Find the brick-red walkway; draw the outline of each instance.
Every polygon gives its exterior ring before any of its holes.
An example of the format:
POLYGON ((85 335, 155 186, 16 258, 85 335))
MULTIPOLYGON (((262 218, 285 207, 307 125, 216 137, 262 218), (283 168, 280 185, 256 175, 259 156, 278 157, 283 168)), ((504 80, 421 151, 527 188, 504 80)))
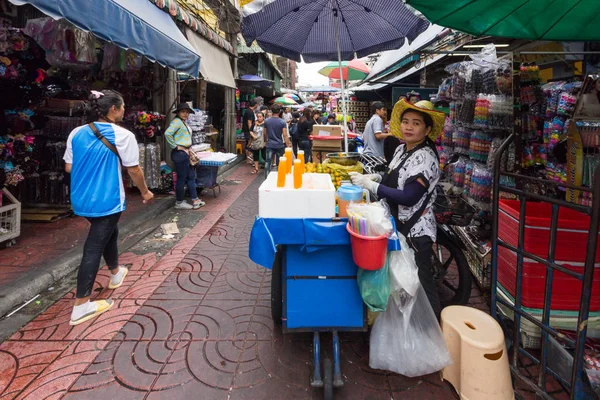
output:
MULTIPOLYGON (((113 292, 103 290, 99 296, 115 298, 116 306, 96 320, 73 328, 68 325, 73 294, 69 294, 0 346, 0 399, 26 398, 31 399, 189 399, 309 399, 322 397, 322 391, 310 389, 312 335, 308 334, 283 335, 272 324, 270 314, 270 272, 252 263, 247 257, 249 235, 257 209, 259 178, 253 182, 249 167, 243 166, 229 179, 242 181, 240 185, 224 187, 222 196, 206 205, 210 213, 171 252, 157 262, 154 254, 139 256, 125 254, 122 261, 132 264, 125 286, 113 292)), ((413 379, 368 369, 368 337, 361 334, 342 334, 342 369, 346 386, 337 392, 340 399, 454 399, 453 391, 436 375, 413 379)), ((108 275, 105 270, 98 283, 105 287, 108 275)))
MULTIPOLYGON (((85 218, 77 217, 70 217, 51 223, 43 223, 23 222, 21 228, 21 235, 17 239, 17 244, 12 247, 0 249, 0 285, 9 284, 31 270, 53 260, 71 250, 76 246, 84 242, 87 236, 89 225, 85 218)), ((127 209, 123 215, 122 221, 136 214, 144 205, 137 190, 130 190, 127 194, 127 209)))

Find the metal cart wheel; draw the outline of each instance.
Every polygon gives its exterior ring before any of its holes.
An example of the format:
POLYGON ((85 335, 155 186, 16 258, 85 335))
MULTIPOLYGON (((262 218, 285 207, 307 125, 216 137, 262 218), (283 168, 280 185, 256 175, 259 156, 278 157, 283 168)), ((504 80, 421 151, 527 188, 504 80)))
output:
POLYGON ((282 292, 282 274, 283 252, 283 248, 279 247, 272 266, 271 287, 271 313, 273 322, 277 325, 282 325, 282 309, 283 305, 282 292))
POLYGON ((442 306, 459 305, 466 305, 471 295, 472 277, 468 262, 461 248, 456 245, 442 230, 438 229, 437 242, 434 246, 434 251, 440 274, 437 278, 441 280, 445 292, 450 291, 450 297, 445 296, 441 296, 442 306))
POLYGON ((331 359, 326 358, 323 363, 324 374, 324 378, 323 382, 324 386, 324 400, 333 400, 333 367, 331 359))

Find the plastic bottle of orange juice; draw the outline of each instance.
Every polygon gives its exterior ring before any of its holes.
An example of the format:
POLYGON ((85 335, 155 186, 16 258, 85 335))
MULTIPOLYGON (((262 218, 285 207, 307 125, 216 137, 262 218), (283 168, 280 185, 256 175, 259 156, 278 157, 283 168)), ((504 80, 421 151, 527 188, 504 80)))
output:
MULTIPOLYGON (((284 156, 279 158, 279 164, 277 174, 277 187, 282 189, 285 185, 287 172, 288 159, 284 156)), ((270 162, 270 160, 267 161, 270 162)))
POLYGON ((294 189, 298 189, 302 187, 303 176, 304 170, 302 166, 302 163, 300 159, 295 159, 294 162, 293 176, 294 180, 294 189))
POLYGON ((287 173, 290 174, 292 173, 293 159, 293 153, 292 148, 285 148, 285 157, 286 157, 288 161, 287 168, 287 173))
POLYGON ((303 150, 299 150, 298 153, 298 158, 301 162, 301 167, 303 171, 305 167, 305 155, 303 150))

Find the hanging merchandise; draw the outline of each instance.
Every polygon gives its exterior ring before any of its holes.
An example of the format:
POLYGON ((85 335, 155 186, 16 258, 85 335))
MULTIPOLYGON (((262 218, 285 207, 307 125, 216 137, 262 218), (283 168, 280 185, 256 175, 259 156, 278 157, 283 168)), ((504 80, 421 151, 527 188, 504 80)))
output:
POLYGON ((469 156, 471 160, 476 161, 482 162, 486 163, 487 162, 491 145, 493 139, 491 135, 483 131, 476 130, 472 132, 469 143, 469 156))
POLYGON ((470 204, 483 211, 489 211, 491 206, 493 179, 493 173, 485 166, 474 162, 470 178, 468 198, 470 204))
POLYGON ((452 123, 450 118, 447 118, 445 123, 444 128, 441 139, 442 146, 452 148, 453 146, 453 136, 454 126, 452 123))
POLYGON ((488 117, 490 109, 490 99, 487 95, 480 94, 477 98, 475 106, 474 119, 474 125, 481 128, 488 128, 488 117))
POLYGON ((159 143, 149 143, 145 145, 145 167, 144 171, 145 179, 149 188, 158 188, 161 183, 161 172, 160 168, 161 164, 161 151, 159 143))
POLYGON ((454 194, 462 194, 465 183, 466 175, 466 171, 467 159, 464 157, 459 157, 458 161, 453 164, 452 178, 453 186, 452 190, 454 194))
POLYGON ((454 152, 460 154, 469 155, 471 132, 469 129, 462 127, 458 127, 453 133, 452 140, 453 138, 454 152))
POLYGON ((208 119, 208 115, 202 110, 196 109, 194 113, 189 115, 187 122, 190 127, 192 131, 192 141, 193 145, 196 145, 204 143, 206 138, 205 134, 203 131, 205 126, 208 119))

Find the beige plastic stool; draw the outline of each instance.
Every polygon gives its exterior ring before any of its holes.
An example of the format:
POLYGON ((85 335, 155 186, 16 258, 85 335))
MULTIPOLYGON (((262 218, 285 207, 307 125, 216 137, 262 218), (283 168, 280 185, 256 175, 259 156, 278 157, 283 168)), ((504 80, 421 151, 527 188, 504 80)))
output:
POLYGON ((442 370, 442 377, 453 385, 462 400, 511 400, 515 398, 511 380, 510 370, 506 351, 503 331, 497 322, 489 315, 479 310, 470 307, 458 306, 452 306, 444 309, 441 314, 442 328, 445 340, 454 364, 442 370))

